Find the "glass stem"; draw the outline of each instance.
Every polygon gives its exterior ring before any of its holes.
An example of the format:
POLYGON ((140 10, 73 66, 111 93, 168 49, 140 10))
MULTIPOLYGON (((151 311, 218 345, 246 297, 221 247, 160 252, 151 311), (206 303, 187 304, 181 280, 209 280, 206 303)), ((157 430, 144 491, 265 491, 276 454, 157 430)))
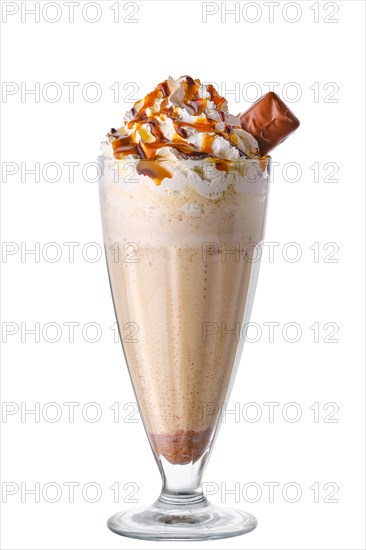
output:
POLYGON ((202 477, 205 464, 207 460, 207 455, 203 455, 197 462, 180 465, 172 464, 163 458, 158 463, 162 478, 163 484, 161 493, 157 502, 158 506, 183 506, 192 508, 206 506, 207 502, 203 492, 202 483, 202 477))

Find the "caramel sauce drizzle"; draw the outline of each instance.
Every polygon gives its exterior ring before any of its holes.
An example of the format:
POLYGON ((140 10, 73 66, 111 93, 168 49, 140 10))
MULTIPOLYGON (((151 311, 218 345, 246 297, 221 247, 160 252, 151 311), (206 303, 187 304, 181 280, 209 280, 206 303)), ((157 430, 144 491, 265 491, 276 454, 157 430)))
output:
POLYGON ((142 175, 150 176, 158 186, 161 182, 164 178, 171 178, 172 174, 160 163, 154 162, 155 161, 140 160, 137 165, 137 172, 142 175))

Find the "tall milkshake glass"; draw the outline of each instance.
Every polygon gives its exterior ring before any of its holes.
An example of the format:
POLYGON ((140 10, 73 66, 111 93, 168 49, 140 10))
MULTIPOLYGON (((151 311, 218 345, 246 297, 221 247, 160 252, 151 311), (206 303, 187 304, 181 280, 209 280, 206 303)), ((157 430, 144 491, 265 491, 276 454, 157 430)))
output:
POLYGON ((150 540, 199 540, 229 537, 249 532, 256 527, 256 518, 242 511, 211 505, 202 491, 202 476, 218 431, 221 408, 228 399, 240 359, 257 283, 267 206, 270 158, 223 161, 217 159, 185 160, 189 177, 165 178, 170 165, 162 161, 140 161, 138 172, 132 160, 101 156, 100 199, 105 250, 114 306, 125 357, 144 426, 162 478, 162 493, 152 506, 118 513, 109 519, 108 525, 111 530, 122 535, 150 540))

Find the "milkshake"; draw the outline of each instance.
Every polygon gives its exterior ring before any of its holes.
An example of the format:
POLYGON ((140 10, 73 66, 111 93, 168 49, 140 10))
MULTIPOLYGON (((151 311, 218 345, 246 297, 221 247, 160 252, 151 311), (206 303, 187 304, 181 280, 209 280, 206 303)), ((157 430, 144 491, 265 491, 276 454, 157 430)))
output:
POLYGON ((101 183, 102 212, 106 255, 116 314, 127 362, 143 420, 154 452, 174 464, 194 463, 207 450, 217 424, 218 415, 225 400, 243 329, 250 312, 249 291, 255 283, 259 262, 258 248, 263 237, 268 181, 268 159, 259 159, 256 141, 240 127, 240 122, 227 113, 226 103, 216 91, 184 77, 176 81, 168 80, 133 109, 122 128, 112 131, 110 143, 116 157, 105 158, 101 183), (133 339, 125 336, 135 330, 133 339))
POLYGON ((168 78, 127 111, 120 127, 111 129, 102 145, 100 188, 100 199, 105 250, 115 311, 124 352, 140 413, 163 480, 162 494, 152 506, 119 513, 110 518, 108 526, 118 534, 145 539, 192 540, 213 539, 247 533, 256 527, 256 518, 242 511, 218 507, 208 503, 203 493, 201 479, 218 429, 221 410, 228 398, 241 355, 257 281, 267 208, 270 159, 267 153, 297 127, 298 121, 275 94, 266 96, 246 113, 236 116, 229 113, 227 103, 211 84, 204 85, 188 76, 176 79, 168 78))

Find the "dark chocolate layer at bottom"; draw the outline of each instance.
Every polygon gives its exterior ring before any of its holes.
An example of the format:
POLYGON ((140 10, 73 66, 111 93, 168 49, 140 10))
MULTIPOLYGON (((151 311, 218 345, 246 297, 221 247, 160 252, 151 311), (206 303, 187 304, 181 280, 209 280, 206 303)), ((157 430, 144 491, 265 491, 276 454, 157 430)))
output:
POLYGON ((173 464, 177 464, 182 465, 197 461, 204 453, 208 446, 212 432, 211 428, 203 431, 188 431, 180 430, 171 434, 153 434, 149 433, 149 437, 154 450, 157 455, 162 455, 166 459, 173 464))

